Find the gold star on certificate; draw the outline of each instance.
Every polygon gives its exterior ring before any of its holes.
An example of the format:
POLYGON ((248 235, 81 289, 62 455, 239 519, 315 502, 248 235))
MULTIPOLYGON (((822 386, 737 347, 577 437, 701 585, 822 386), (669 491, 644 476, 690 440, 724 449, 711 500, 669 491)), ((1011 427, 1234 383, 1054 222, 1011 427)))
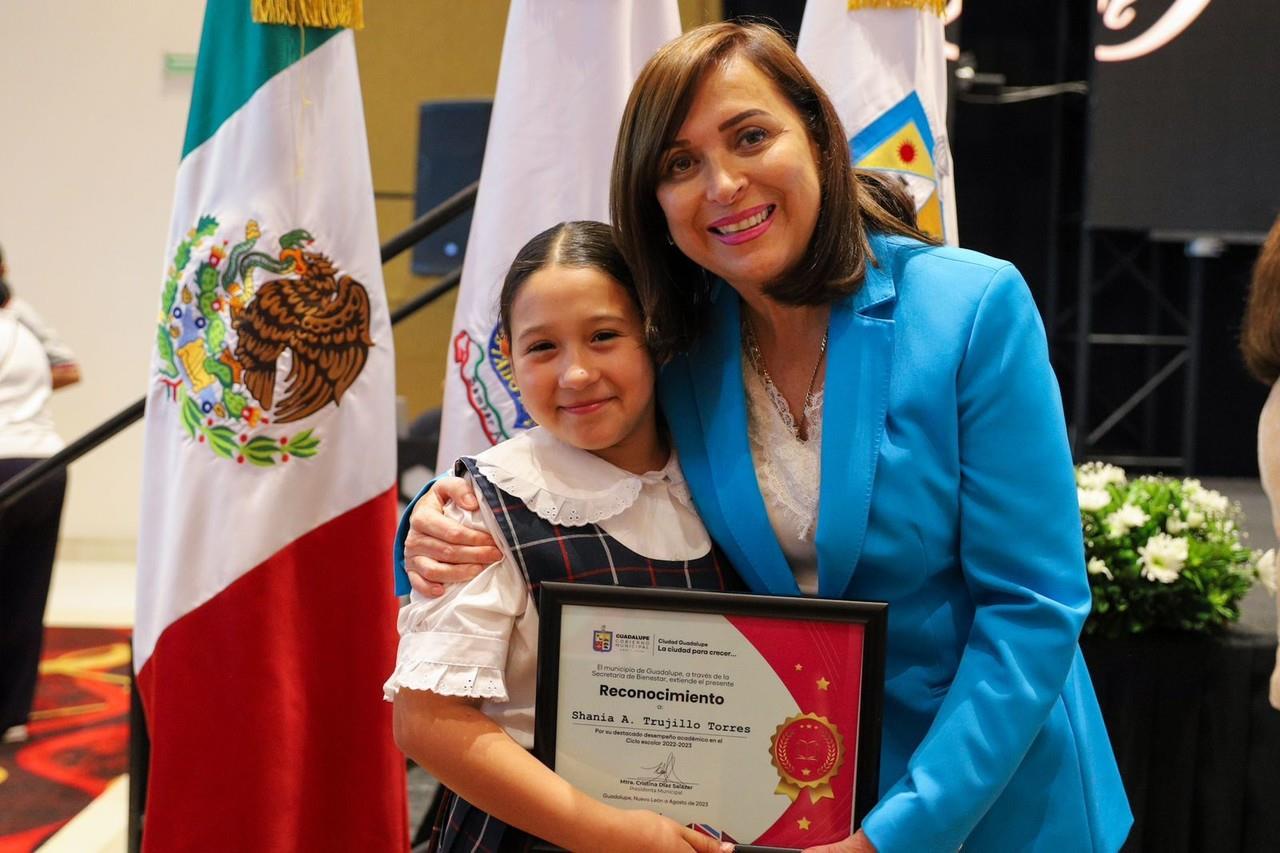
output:
POLYGON ((810 826, 810 821, 806 818, 800 818, 797 822, 799 829, 805 831, 809 830, 810 826))
POLYGON ((816 681, 818 689, 824 691, 828 690, 830 683, 825 677, 821 677, 816 681))
POLYGON ((798 663, 794 666, 795 671, 802 671, 803 669, 803 665, 799 663, 798 663))

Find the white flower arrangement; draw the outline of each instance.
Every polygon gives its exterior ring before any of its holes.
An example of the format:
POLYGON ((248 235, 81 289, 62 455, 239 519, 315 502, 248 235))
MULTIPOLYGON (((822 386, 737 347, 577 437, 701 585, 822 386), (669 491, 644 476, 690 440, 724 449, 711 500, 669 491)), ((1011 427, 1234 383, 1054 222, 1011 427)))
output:
POLYGON ((1186 539, 1176 538, 1165 533, 1156 533, 1147 540, 1146 544, 1138 547, 1140 570, 1141 575, 1149 580, 1168 584, 1176 581, 1185 566, 1188 555, 1188 543, 1186 539))
POLYGON ((1123 468, 1093 461, 1077 467, 1076 475, 1089 582, 1093 593, 1093 609, 1084 631, 1089 634, 1117 636, 1158 629, 1211 633, 1239 619, 1239 602, 1256 580, 1275 593, 1277 576, 1275 552, 1256 552, 1245 546, 1239 506, 1217 491, 1205 488, 1198 480, 1145 476, 1130 480, 1123 468))

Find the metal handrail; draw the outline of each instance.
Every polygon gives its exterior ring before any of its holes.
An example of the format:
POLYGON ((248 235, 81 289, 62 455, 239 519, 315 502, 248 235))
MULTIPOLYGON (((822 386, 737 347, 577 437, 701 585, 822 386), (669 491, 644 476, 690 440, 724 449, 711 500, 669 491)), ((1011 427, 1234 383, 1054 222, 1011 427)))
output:
MULTIPOLYGON (((144 417, 146 397, 142 397, 49 457, 24 469, 17 475, 0 485, 0 511, 15 502, 48 478, 144 417)), ((474 182, 417 219, 403 231, 389 239, 380 249, 381 260, 384 265, 463 213, 474 204, 479 182, 474 182)), ((461 267, 447 274, 435 285, 407 301, 391 314, 390 321, 393 326, 420 310, 456 287, 460 283, 461 267)))

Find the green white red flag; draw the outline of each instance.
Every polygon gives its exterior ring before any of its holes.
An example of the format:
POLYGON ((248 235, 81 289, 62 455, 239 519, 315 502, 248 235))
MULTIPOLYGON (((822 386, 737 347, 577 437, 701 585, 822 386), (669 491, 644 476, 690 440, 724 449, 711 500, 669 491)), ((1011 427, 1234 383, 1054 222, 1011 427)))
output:
POLYGON ((396 514, 393 350, 383 284, 353 33, 346 30, 253 23, 248 0, 209 0, 173 209, 147 403, 135 664, 152 744, 143 838, 146 850, 402 850, 408 848, 403 758, 395 748, 380 685, 395 661, 395 602, 385 565, 396 514))

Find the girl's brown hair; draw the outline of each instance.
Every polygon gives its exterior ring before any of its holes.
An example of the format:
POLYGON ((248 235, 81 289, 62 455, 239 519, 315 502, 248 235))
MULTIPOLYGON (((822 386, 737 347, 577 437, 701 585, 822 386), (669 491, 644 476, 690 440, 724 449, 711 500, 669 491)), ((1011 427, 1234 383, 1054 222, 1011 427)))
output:
POLYGON ((855 291, 862 283, 870 252, 867 236, 869 230, 902 235, 930 243, 937 242, 885 210, 855 177, 843 128, 832 103, 786 41, 767 25, 724 22, 697 27, 661 48, 642 69, 625 108, 614 157, 611 187, 611 211, 616 240, 633 273, 655 354, 687 348, 705 322, 710 286, 709 275, 668 241, 666 221, 657 199, 663 155, 686 118, 698 85, 709 72, 736 57, 744 57, 771 80, 803 119, 817 151, 821 198, 817 223, 802 265, 766 288, 767 295, 787 305, 827 304, 855 291))
POLYGON ((506 275, 499 296, 499 323, 503 336, 510 340, 512 323, 512 307, 521 287, 535 272, 553 266, 568 268, 591 268, 603 273, 617 282, 639 306, 639 301, 630 271, 615 243, 610 226, 594 221, 583 220, 562 222, 547 229, 531 239, 519 250, 506 275))
POLYGON ((1255 377, 1270 386, 1280 377, 1280 217, 1278 217, 1265 241, 1255 265, 1247 299, 1240 344, 1246 366, 1255 377))

